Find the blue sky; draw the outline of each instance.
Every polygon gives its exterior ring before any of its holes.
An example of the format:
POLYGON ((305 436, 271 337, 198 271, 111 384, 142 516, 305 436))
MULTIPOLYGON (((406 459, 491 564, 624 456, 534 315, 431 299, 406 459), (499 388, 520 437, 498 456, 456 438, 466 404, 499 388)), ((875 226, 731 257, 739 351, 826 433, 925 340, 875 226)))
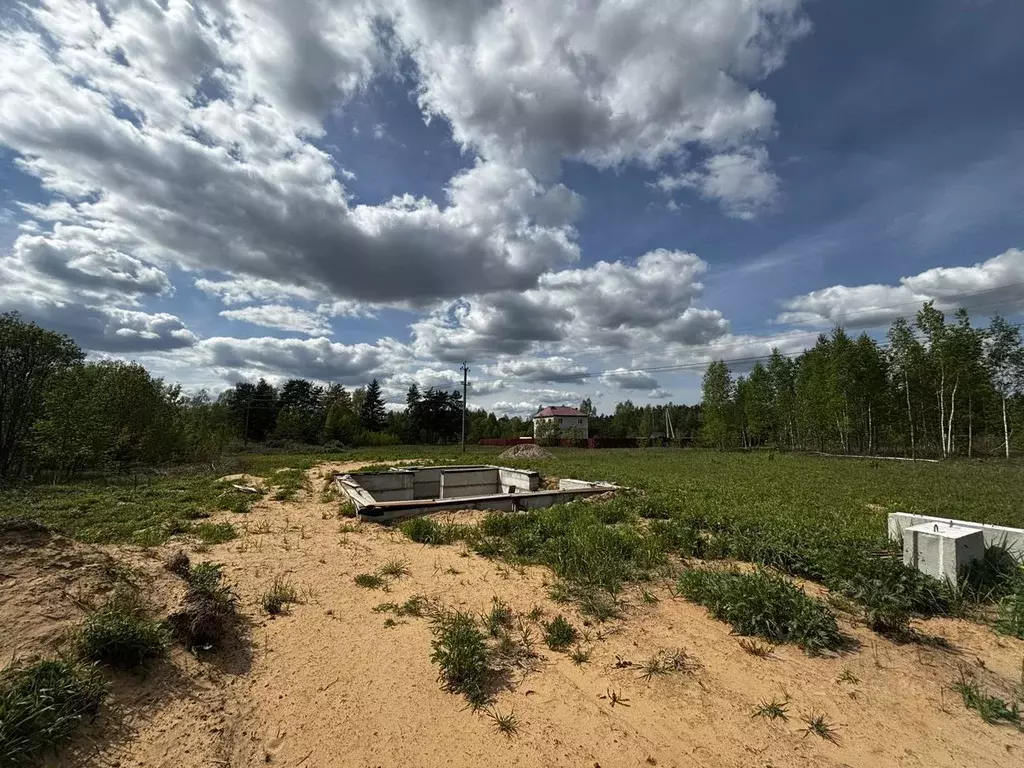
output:
POLYGON ((306 377, 357 385, 376 375, 396 402, 408 385, 449 386, 460 379, 458 363, 470 359, 475 404, 514 414, 589 395, 607 410, 618 400, 695 402, 705 362, 762 356, 775 345, 794 353, 835 322, 876 333, 929 298, 943 309, 1017 315, 1024 305, 1024 104, 1020 97, 1024 6, 1011 0, 937 0, 927 3, 669 0, 568 4, 409 0, 268 3, 50 0, 8 5, 0 14, 0 232, 0 305, 74 336, 94 357, 137 359, 168 379, 216 391, 239 379, 306 377))

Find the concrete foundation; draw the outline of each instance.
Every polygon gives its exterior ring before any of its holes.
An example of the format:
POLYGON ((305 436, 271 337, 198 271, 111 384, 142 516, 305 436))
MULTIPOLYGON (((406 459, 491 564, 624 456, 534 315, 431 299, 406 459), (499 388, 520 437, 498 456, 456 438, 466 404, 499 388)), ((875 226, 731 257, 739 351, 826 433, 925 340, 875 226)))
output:
POLYGON ((559 490, 540 490, 540 475, 535 471, 485 465, 451 467, 409 467, 381 473, 357 473, 335 476, 334 487, 352 502, 360 517, 379 522, 390 522, 429 513, 454 509, 489 509, 512 512, 556 505, 617 489, 616 485, 562 479, 559 490))
POLYGON ((903 530, 903 553, 905 565, 912 567, 929 576, 956 585, 969 564, 984 557, 985 545, 984 536, 981 530, 943 522, 937 523, 930 522, 908 527, 903 530))
POLYGON ((983 533, 985 547, 1001 547, 1024 563, 1024 530, 1015 528, 921 515, 905 513, 889 513, 888 518, 888 535, 890 540, 895 541, 906 538, 905 532, 908 528, 925 523, 941 523, 979 530, 983 533))

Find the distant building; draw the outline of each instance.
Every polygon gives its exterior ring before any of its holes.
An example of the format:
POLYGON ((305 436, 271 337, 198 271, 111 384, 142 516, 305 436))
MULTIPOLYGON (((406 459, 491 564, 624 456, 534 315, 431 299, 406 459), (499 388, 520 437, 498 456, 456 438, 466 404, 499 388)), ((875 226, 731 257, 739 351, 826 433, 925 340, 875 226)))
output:
POLYGON ((541 409, 537 414, 532 417, 534 438, 538 438, 538 432, 543 429, 542 425, 556 424, 563 437, 569 434, 585 439, 589 437, 588 426, 588 415, 574 408, 565 406, 550 406, 541 409))

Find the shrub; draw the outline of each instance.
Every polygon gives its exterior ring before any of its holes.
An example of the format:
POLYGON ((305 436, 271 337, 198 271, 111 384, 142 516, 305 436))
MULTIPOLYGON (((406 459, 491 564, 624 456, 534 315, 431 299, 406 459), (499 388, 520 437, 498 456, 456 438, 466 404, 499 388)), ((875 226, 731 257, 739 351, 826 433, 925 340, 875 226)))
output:
POLYGON ((577 629, 560 614, 549 622, 542 623, 545 642, 550 649, 556 651, 564 651, 576 642, 579 636, 577 629))
POLYGON ((147 616, 142 606, 132 596, 116 595, 105 606, 87 617, 75 640, 78 651, 83 658, 123 668, 133 668, 152 658, 160 657, 166 652, 167 638, 164 628, 157 622, 147 616))
POLYGON ((439 666, 440 671, 438 679, 447 691, 463 694, 473 709, 478 709, 488 703, 487 683, 492 671, 490 656, 484 636, 477 626, 474 617, 469 613, 453 611, 438 614, 432 625, 433 635, 431 661, 439 666))
POLYGON ((689 599, 708 608, 713 616, 730 624, 736 632, 742 635, 761 637, 775 643, 794 642, 809 653, 840 649, 845 639, 839 630, 833 613, 824 603, 810 597, 781 577, 764 571, 749 573, 729 571, 691 569, 681 574, 677 584, 679 592, 689 599))
POLYGON ((65 660, 54 659, 13 664, 0 673, 0 761, 4 765, 16 766, 33 764, 41 754, 67 740, 83 719, 94 717, 106 694, 105 683, 95 667, 65 660))

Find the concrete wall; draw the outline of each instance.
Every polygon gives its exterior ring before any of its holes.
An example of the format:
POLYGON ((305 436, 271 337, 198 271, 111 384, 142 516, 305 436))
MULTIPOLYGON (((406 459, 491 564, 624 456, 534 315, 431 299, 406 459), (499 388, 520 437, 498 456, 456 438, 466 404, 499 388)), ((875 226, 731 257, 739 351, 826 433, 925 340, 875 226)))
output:
POLYGON ((606 483, 593 482, 564 478, 559 480, 559 490, 572 490, 598 488, 602 490, 609 490, 614 487, 606 483))
POLYGON ((499 471, 496 467, 485 467, 487 468, 441 469, 440 480, 440 499, 485 495, 498 493, 499 471))
POLYGON ((540 491, 528 493, 457 498, 428 502, 422 504, 416 501, 408 502, 393 502, 388 504, 370 505, 359 510, 359 518, 376 522, 386 523, 426 514, 447 510, 472 509, 482 509, 511 512, 542 508, 565 503, 603 492, 600 487, 581 490, 540 491))
POLYGON ((350 476, 377 501, 397 501, 412 500, 414 496, 414 488, 415 472, 401 471, 361 474, 355 473, 350 476))
POLYGON ((440 498, 440 482, 442 467, 423 467, 414 470, 414 499, 433 499, 440 498))
POLYGON ((890 540, 902 540, 904 529, 924 523, 942 523, 977 529, 983 531, 985 547, 1000 546, 1004 547, 1019 559, 1024 560, 1024 530, 1016 528, 977 523, 973 522, 906 513, 889 513, 888 518, 888 533, 890 540))
POLYGON ((540 477, 538 472, 534 471, 498 468, 500 486, 499 493, 521 493, 539 490, 540 485, 540 477))

